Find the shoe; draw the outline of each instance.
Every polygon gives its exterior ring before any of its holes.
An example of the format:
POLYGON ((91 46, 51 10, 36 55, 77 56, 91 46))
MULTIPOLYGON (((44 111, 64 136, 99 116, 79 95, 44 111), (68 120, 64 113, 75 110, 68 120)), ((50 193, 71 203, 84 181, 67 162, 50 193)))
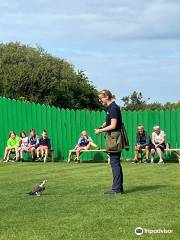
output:
POLYGON ((158 164, 164 164, 164 161, 163 160, 159 160, 158 164))
POLYGON ((42 159, 40 157, 36 159, 35 162, 41 161, 42 159))
POLYGON ((15 162, 19 162, 21 160, 19 159, 15 160, 13 161, 15 162))
POLYGON ((9 160, 3 159, 3 162, 9 162, 9 160))
POLYGON ((74 162, 75 163, 77 164, 81 162, 80 161, 77 157, 75 157, 74 162))
POLYGON ((73 163, 79 164, 80 162, 80 160, 77 160, 73 163))
POLYGON ((132 163, 136 163, 137 165, 138 161, 139 160, 133 160, 132 163))
POLYGON ((145 163, 149 163, 152 162, 148 159, 144 160, 147 162, 145 163))
POLYGON ((125 192, 123 191, 117 191, 112 190, 104 192, 104 194, 109 195, 123 194, 125 192))

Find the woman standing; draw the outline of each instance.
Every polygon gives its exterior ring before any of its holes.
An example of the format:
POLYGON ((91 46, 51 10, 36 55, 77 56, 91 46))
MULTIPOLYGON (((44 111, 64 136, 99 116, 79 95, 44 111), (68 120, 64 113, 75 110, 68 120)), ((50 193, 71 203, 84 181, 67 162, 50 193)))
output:
MULTIPOLYGON (((106 132, 106 146, 107 144, 108 138, 112 140, 112 144, 115 139, 115 144, 117 143, 120 133, 122 126, 122 118, 120 108, 115 102, 114 100, 115 98, 109 90, 101 90, 98 95, 99 99, 103 105, 107 106, 106 117, 106 121, 99 129, 95 129, 95 133, 98 134, 103 133, 101 132, 106 132)), ((122 151, 117 148, 116 150, 116 144, 112 151, 109 151, 111 168, 112 168, 113 179, 112 188, 111 190, 104 193, 105 194, 115 194, 119 193, 122 194, 124 190, 123 189, 123 173, 122 168, 120 162, 121 152, 122 151)))

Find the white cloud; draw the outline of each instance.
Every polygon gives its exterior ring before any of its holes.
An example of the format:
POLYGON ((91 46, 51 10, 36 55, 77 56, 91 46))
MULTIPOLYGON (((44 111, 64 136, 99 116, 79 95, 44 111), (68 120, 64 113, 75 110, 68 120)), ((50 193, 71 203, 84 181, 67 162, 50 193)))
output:
POLYGON ((6 2, 0 2, 0 40, 4 42, 9 41, 20 41, 24 43, 34 44, 38 43, 56 55, 64 57, 71 61, 78 68, 85 69, 89 77, 98 88, 107 87, 113 90, 119 96, 127 95, 137 88, 143 92, 147 97, 151 97, 155 100, 167 101, 171 99, 176 100, 180 97, 178 91, 180 87, 179 83, 180 75, 179 67, 180 63, 180 1, 176 0, 151 0, 147 1, 141 0, 84 0, 78 0, 74 1, 70 0, 63 1, 53 0, 34 0, 30 1, 16 0, 6 0, 6 2), (172 94, 162 91, 160 95, 158 92, 166 83, 170 89, 169 82, 171 83, 172 94), (153 85, 157 85, 156 89, 153 85))

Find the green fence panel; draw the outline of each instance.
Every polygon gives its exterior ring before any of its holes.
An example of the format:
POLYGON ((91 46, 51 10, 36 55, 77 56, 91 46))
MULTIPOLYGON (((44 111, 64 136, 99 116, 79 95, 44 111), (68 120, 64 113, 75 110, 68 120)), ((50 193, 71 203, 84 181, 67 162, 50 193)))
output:
POLYGON ((176 146, 174 147, 178 148, 176 147, 180 147, 180 109, 177 109, 176 112, 176 122, 174 126, 174 127, 176 131, 176 146))
POLYGON ((65 154, 66 160, 68 156, 68 152, 72 145, 72 137, 71 122, 71 111, 67 109, 66 111, 65 109, 65 119, 66 123, 65 121, 66 131, 66 135, 67 133, 66 138, 66 156, 65 154))
POLYGON ((169 143, 171 144, 171 112, 168 110, 167 110, 163 113, 165 113, 165 116, 164 129, 161 130, 164 130, 166 134, 166 138, 169 143))
POLYGON ((176 146, 176 140, 177 142, 176 138, 177 140, 176 133, 175 123, 176 121, 176 112, 175 110, 171 110, 170 115, 171 123, 170 121, 170 125, 171 139, 170 140, 171 146, 176 146))
POLYGON ((57 140, 57 147, 58 145, 57 154, 57 159, 63 159, 64 157, 63 158, 64 151, 63 151, 65 143, 64 140, 63 129, 62 131, 63 127, 62 116, 62 111, 61 109, 57 109, 57 113, 56 118, 57 116, 56 123, 57 128, 56 126, 57 140))
POLYGON ((149 122, 148 115, 148 111, 145 111, 141 114, 143 114, 143 124, 146 131, 149 132, 149 122))
POLYGON ((57 133, 57 111, 56 107, 52 107, 51 112, 51 127, 52 133, 51 131, 51 136, 49 135, 51 142, 51 147, 54 151, 54 153, 55 159, 57 157, 58 153, 57 151, 58 147, 57 140, 58 142, 57 133))
MULTIPOLYGON (((39 137, 41 134, 43 129, 46 129, 51 140, 53 150, 54 149, 57 160, 67 159, 69 150, 74 148, 81 134, 82 130, 86 130, 96 144, 102 148, 104 148, 105 144, 104 133, 99 135, 95 135, 94 129, 99 127, 105 120, 105 111, 78 111, 61 109, 44 105, 7 99, 3 97, 0 97, 0 156, 2 159, 9 132, 13 129, 18 135, 21 130, 25 130, 28 135, 30 128, 35 128, 39 137)), ((135 112, 126 111, 122 112, 123 121, 127 131, 130 143, 130 151, 128 152, 124 151, 122 156, 125 158, 134 156, 134 152, 135 138, 137 130, 137 126, 140 124, 144 125, 145 129, 151 134, 153 130, 153 126, 158 125, 165 131, 167 140, 171 145, 173 147, 180 147, 180 109, 175 110, 147 111, 139 111, 135 112)), ((82 160, 94 159, 95 160, 103 160, 107 157, 103 154, 90 153, 92 154, 82 154, 82 160)))
POLYGON ((0 153, 1 153, 0 155, 2 156, 4 151, 5 145, 4 140, 4 136, 3 138, 4 134, 4 128, 3 113, 3 100, 4 99, 0 98, 0 136, 1 134, 0 141, 0 153))
POLYGON ((75 147, 78 137, 76 126, 76 112, 73 110, 71 110, 70 117, 70 129, 71 141, 70 148, 68 149, 73 149, 75 147))
POLYGON ((163 110, 160 110, 159 113, 159 120, 161 129, 165 129, 165 115, 163 110))
POLYGON ((77 110, 76 113, 76 122, 74 123, 74 127, 76 130, 76 142, 74 143, 73 148, 75 147, 78 141, 78 140, 80 137, 82 131, 81 126, 81 111, 77 110))

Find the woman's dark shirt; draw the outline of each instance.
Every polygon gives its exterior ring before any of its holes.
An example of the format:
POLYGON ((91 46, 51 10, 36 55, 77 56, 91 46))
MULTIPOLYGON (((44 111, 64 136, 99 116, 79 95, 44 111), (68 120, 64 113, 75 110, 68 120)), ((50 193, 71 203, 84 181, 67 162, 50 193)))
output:
POLYGON ((122 118, 120 108, 114 101, 107 107, 106 116, 106 126, 112 125, 111 124, 111 119, 117 119, 117 121, 116 128, 112 130, 111 130, 107 132, 119 131, 121 130, 122 122, 122 118))

